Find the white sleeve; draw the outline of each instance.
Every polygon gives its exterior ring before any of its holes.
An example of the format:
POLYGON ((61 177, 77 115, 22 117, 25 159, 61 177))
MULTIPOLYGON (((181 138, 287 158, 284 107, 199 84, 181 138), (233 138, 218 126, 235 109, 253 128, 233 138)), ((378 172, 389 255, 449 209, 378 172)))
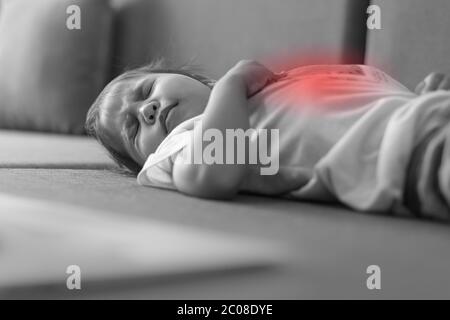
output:
POLYGON ((192 131, 188 130, 171 136, 166 138, 157 149, 156 151, 149 156, 137 177, 137 182, 141 185, 169 189, 176 189, 176 188, 173 182, 172 174, 173 166, 175 159, 189 143, 192 137, 192 131))

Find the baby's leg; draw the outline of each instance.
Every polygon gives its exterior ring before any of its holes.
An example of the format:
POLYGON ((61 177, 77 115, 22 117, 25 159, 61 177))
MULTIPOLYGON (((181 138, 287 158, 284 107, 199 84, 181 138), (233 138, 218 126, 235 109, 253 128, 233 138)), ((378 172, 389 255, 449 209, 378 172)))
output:
POLYGON ((404 193, 404 201, 409 210, 418 216, 449 220, 450 218, 450 123, 446 126, 435 130, 431 132, 417 145, 413 152, 408 169, 404 193))

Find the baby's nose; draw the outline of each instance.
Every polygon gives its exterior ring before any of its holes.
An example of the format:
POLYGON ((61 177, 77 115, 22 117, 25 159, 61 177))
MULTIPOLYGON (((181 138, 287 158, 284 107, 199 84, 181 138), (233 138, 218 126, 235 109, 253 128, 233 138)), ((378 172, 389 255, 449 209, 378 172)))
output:
POLYGON ((156 114, 159 108, 159 103, 155 101, 152 101, 142 106, 139 110, 140 113, 144 120, 147 124, 154 124, 156 120, 156 114))

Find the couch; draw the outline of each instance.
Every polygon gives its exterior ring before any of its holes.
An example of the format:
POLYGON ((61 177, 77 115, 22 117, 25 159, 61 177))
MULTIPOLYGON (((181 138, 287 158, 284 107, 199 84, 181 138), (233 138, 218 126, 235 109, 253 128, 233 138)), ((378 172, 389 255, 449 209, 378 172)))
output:
MULTIPOLYGON (((447 224, 406 217, 395 217, 372 213, 360 213, 341 206, 241 195, 233 202, 215 201, 191 198, 175 192, 138 186, 134 177, 117 173, 113 162, 92 138, 67 132, 51 132, 53 127, 44 129, 19 127, 0 130, 0 194, 45 201, 50 208, 54 204, 76 206, 80 212, 96 210, 162 221, 174 224, 224 232, 230 235, 243 235, 278 242, 290 248, 290 258, 272 270, 235 273, 156 283, 123 283, 116 287, 82 291, 76 294, 70 291, 36 290, 3 292, 3 297, 35 298, 63 298, 240 299, 361 298, 375 299, 416 298, 450 298, 450 256, 447 252, 450 244, 450 230, 447 224), (382 273, 381 290, 370 290, 366 287, 367 267, 374 264, 380 266, 382 273)), ((261 59, 280 71, 285 66, 274 57, 290 57, 296 52, 308 52, 307 59, 295 63, 318 63, 325 52, 329 63, 366 63, 379 66, 412 89, 430 71, 450 72, 450 45, 446 37, 450 24, 446 16, 450 3, 445 0, 436 0, 429 4, 419 0, 371 1, 381 7, 381 30, 367 30, 366 24, 368 0, 285 0, 281 2, 266 0, 220 1, 198 0, 113 0, 108 2, 111 26, 108 56, 103 83, 126 68, 136 66, 162 54, 180 63, 193 59, 203 67, 209 76, 218 77, 238 60, 244 58, 261 59)))

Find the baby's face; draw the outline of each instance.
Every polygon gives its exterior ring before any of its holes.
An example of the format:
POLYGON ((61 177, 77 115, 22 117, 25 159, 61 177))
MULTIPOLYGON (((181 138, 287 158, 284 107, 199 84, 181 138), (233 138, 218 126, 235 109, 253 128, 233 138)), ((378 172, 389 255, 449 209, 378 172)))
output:
POLYGON ((104 132, 108 143, 117 151, 128 155, 135 161, 142 166, 150 154, 154 152, 163 139, 181 122, 201 114, 204 110, 208 101, 211 89, 199 81, 184 75, 165 73, 152 73, 137 79, 130 79, 114 84, 110 91, 106 96, 104 102, 100 108, 99 125, 104 132))

